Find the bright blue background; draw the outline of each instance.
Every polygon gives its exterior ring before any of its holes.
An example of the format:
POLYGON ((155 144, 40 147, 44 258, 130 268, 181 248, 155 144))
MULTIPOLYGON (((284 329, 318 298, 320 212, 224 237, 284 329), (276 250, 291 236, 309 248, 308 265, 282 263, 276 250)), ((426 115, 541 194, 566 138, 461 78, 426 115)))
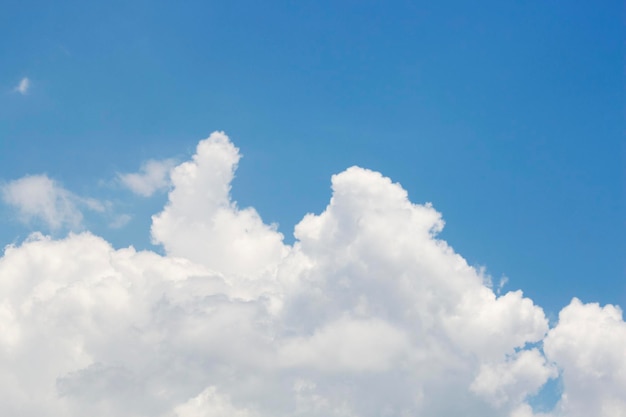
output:
MULTIPOLYGON (((6 181, 28 174, 47 173, 75 193, 114 200, 119 210, 134 213, 134 220, 123 230, 110 230, 95 217, 88 219, 88 227, 118 245, 149 247, 149 215, 159 210, 166 196, 143 200, 109 184, 117 172, 135 171, 147 158, 189 157, 198 141, 214 130, 225 130, 244 155, 232 193, 242 206, 254 205, 267 222, 277 222, 290 242, 293 227, 306 212, 320 212, 328 202, 330 176, 354 164, 378 170, 405 186, 414 202, 432 201, 448 223, 442 236, 473 265, 485 265, 496 281, 504 274, 511 280, 505 289, 521 288, 552 317, 573 297, 626 306, 625 253, 625 185, 623 41, 622 3, 618 1, 376 1, 220 1, 171 3, 150 1, 65 2, 4 0, 0 11, 0 179, 6 181), (33 86, 25 97, 12 91, 22 77, 30 77, 33 86)), ((6 207, 0 209, 0 244, 6 244, 29 233, 6 207)))

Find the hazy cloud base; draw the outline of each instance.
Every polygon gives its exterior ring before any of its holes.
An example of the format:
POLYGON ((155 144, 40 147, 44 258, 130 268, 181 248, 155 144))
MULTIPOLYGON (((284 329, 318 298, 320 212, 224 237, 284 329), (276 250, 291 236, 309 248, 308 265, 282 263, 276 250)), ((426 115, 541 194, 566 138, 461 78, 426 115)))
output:
MULTIPOLYGON (((444 228, 441 216, 432 206, 411 203, 402 187, 376 172, 354 167, 332 177, 332 199, 322 214, 307 214, 295 228, 296 243, 288 246, 274 226, 265 224, 253 208, 240 209, 230 198, 230 185, 241 154, 223 133, 217 132, 199 143, 194 157, 170 170, 168 203, 152 220, 152 239, 165 248, 166 256, 127 248, 116 250, 103 239, 90 233, 72 234, 58 241, 37 233, 18 246, 7 246, 0 266, 0 414, 25 416, 312 417, 505 416, 622 417, 626 415, 626 326, 619 307, 584 304, 576 299, 560 312, 558 324, 551 329, 542 309, 517 290, 496 296, 485 277, 436 235, 444 228), (563 393, 554 410, 534 414, 527 401, 550 379, 562 377, 563 393)), ((24 214, 29 207, 51 225, 69 224, 79 217, 63 191, 41 203, 33 200, 14 184, 4 187, 4 198, 24 214)), ((142 177, 125 176, 127 186, 146 196, 167 183, 161 166, 146 166, 142 177)), ((36 186, 52 187, 40 177, 36 186)))

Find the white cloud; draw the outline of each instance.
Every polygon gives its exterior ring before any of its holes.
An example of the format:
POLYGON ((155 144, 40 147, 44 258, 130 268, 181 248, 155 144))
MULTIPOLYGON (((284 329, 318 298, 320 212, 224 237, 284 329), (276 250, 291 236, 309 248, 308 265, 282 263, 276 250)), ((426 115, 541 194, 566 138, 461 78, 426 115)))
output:
POLYGON ((128 223, 132 218, 132 216, 128 214, 121 214, 117 216, 109 223, 109 227, 113 229, 119 229, 123 227, 128 224, 128 223))
MULTIPOLYGON (((75 228, 79 226, 83 217, 81 212, 77 207, 77 203, 80 199, 73 194, 45 175, 35 175, 24 177, 10 182, 2 186, 2 195, 4 202, 16 208, 22 221, 27 223, 36 220, 42 221, 46 227, 55 230, 64 226, 75 228)), ((90 205, 95 207, 98 203, 89 199, 90 205)))
POLYGON ((169 195, 169 200, 163 211, 153 217, 152 234, 154 241, 163 245, 168 254, 185 257, 226 273, 246 274, 250 275, 276 265, 286 253, 287 249, 282 242, 283 236, 272 227, 264 224, 254 208, 239 209, 230 198, 230 185, 240 156, 238 150, 223 133, 215 132, 207 139, 200 142, 192 160, 181 164, 172 171, 171 176, 173 188, 169 195))
MULTIPOLYGON (((81 229, 83 220, 83 209, 99 213, 105 213, 111 210, 111 204, 92 198, 78 196, 66 189, 57 182, 46 175, 31 175, 0 185, 0 194, 4 203, 14 208, 17 212, 19 220, 24 223, 54 231, 66 228, 72 230, 81 229)), ((122 215, 113 221, 113 225, 121 228, 129 219, 122 215)))
POLYGON ((176 417, 252 417, 256 415, 246 409, 238 409, 232 405, 229 398, 218 394, 215 387, 209 387, 201 393, 183 404, 175 408, 176 417))
POLYGON ((23 95, 27 94, 30 88, 31 84, 29 78, 25 77, 23 78, 22 78, 18 84, 14 89, 14 91, 19 93, 23 95))
POLYGON ((561 369, 565 388, 564 397, 552 417, 622 416, 626 408, 619 394, 624 392, 626 337, 620 311, 610 306, 584 305, 576 300, 561 312, 559 324, 551 331, 542 310, 517 290, 498 296, 487 286, 483 271, 473 268, 437 235, 444 225, 440 215, 430 204, 411 204, 403 187, 378 173, 354 167, 332 177, 332 198, 322 214, 307 214, 295 228, 296 244, 290 245, 251 208, 241 209, 230 198, 230 186, 240 155, 222 132, 200 142, 194 157, 172 170, 172 187, 165 210, 153 217, 152 237, 163 245, 167 254, 113 248, 108 242, 89 233, 73 234, 59 241, 36 234, 19 246, 8 246, 0 262, 0 415, 62 416, 251 417, 390 417, 427 416, 536 417, 526 400, 561 369))
POLYGON ((152 195, 157 191, 166 189, 170 185, 169 180, 170 170, 174 167, 175 163, 173 159, 168 159, 160 161, 152 160, 145 162, 138 173, 134 173, 118 174, 119 181, 133 192, 144 197, 148 197, 152 195))
POLYGON ((285 362, 285 366, 306 367, 333 373, 340 372, 384 371, 398 365, 401 355, 408 355, 410 346, 407 336, 402 330, 393 328, 389 323, 379 319, 351 319, 343 317, 319 329, 311 337, 300 337, 287 341, 280 353, 281 360, 285 362))
POLYGON ((550 331, 544 342, 544 349, 548 358, 557 363, 562 370, 564 391, 559 407, 559 415, 571 417, 595 416, 612 417, 626 417, 626 324, 622 317, 622 311, 617 307, 610 305, 601 308, 598 304, 583 304, 579 299, 573 299, 571 303, 560 312, 558 325, 550 331))
POLYGON ((535 394, 549 379, 557 377, 557 372, 554 366, 548 364, 545 357, 536 349, 522 351, 508 357, 504 361, 497 363, 488 363, 482 364, 478 375, 470 387, 475 392, 483 396, 495 406, 501 406, 509 402, 520 403, 530 394, 535 394))

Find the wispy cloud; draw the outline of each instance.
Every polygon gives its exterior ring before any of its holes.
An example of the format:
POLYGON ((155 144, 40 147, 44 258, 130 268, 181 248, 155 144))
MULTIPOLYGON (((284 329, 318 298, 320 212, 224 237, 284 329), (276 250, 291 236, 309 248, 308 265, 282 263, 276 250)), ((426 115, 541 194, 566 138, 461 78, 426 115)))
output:
POLYGON ((17 210, 20 220, 25 223, 40 222, 51 230, 57 230, 66 227, 70 229, 80 228, 83 218, 81 207, 98 212, 106 211, 105 205, 93 198, 83 198, 69 191, 52 179, 45 175, 33 175, 23 177, 0 186, 0 195, 3 201, 17 210))
POLYGON ((20 81, 13 91, 17 92, 23 95, 27 94, 31 86, 31 82, 29 78, 25 77, 20 80, 20 81))
POLYGON ((170 170, 174 167, 175 162, 172 158, 165 160, 150 160, 143 164, 139 172, 135 173, 118 174, 119 181, 126 187, 136 194, 146 197, 149 197, 157 191, 166 189, 169 185, 169 178, 170 170))
POLYGON ((109 222, 109 227, 113 229, 118 229, 122 228, 128 224, 128 223, 132 218, 132 216, 128 214, 121 214, 116 216, 113 220, 109 222))

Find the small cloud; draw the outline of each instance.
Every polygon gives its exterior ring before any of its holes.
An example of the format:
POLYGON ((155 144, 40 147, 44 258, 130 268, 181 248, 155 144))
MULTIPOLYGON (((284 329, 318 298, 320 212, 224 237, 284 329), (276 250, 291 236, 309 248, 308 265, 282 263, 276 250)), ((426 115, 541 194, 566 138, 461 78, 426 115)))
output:
POLYGON ((497 290, 497 294, 500 295, 502 290, 509 280, 508 277, 504 276, 502 276, 499 282, 497 290))
POLYGON ((23 77, 13 91, 25 95, 27 94, 29 89, 30 89, 31 83, 28 77, 23 77))
POLYGON ((102 213, 106 211, 110 208, 110 202, 108 202, 104 203, 96 199, 92 198, 79 198, 79 201, 92 211, 96 211, 97 212, 102 213))
POLYGON ((5 203, 17 209, 21 221, 28 224, 34 221, 42 221, 50 230, 57 230, 65 226, 71 229, 79 228, 83 219, 83 215, 79 207, 86 207, 91 210, 102 212, 105 207, 97 200, 78 196, 67 190, 46 175, 33 175, 23 177, 0 186, 0 196, 5 203))
POLYGON ((109 223, 109 227, 112 229, 120 229, 127 225, 128 223, 132 218, 133 217, 128 214, 121 214, 116 217, 109 223))
POLYGON ((150 160, 143 164, 139 172, 137 173, 118 174, 118 178, 120 182, 134 193, 145 197, 149 197, 157 191, 166 189, 170 185, 169 177, 170 171, 175 166, 175 162, 172 158, 160 161, 154 160, 150 160))

